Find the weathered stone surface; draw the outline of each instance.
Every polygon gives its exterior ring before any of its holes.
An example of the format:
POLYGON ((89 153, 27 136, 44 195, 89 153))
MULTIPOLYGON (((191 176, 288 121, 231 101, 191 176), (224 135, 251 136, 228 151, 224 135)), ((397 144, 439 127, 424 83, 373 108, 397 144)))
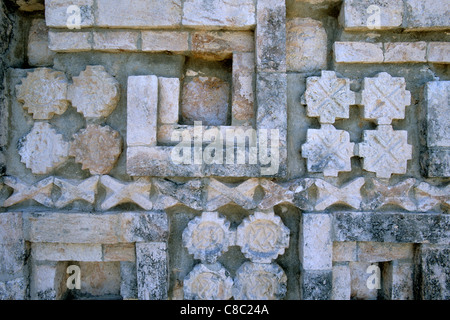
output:
POLYGON ((107 194, 101 205, 101 210, 107 210, 120 204, 132 202, 140 206, 146 210, 151 210, 153 205, 150 199, 151 182, 147 179, 143 178, 137 180, 129 183, 124 183, 104 174, 100 179, 102 185, 105 189, 107 194))
POLYGON ((45 122, 36 122, 29 134, 20 140, 19 145, 19 153, 21 157, 21 162, 25 164, 27 168, 31 170, 35 174, 46 174, 63 164, 68 159, 69 147, 69 143, 65 141, 62 135, 57 133, 56 130, 51 127, 51 125, 45 122))
POLYGON ((116 107, 119 100, 119 85, 116 79, 106 72, 105 68, 102 66, 93 66, 87 65, 85 71, 81 72, 79 76, 73 78, 73 83, 69 87, 67 95, 73 106, 86 118, 94 118, 107 117, 116 107))
POLYGON ((27 12, 40 11, 44 10, 44 0, 15 0, 17 1, 13 1, 19 6, 19 10, 27 12))
POLYGON ((136 261, 135 246, 132 242, 131 244, 107 244, 103 245, 103 256, 102 261, 127 261, 132 262, 136 261))
POLYGON ((62 208, 66 206, 76 200, 83 200, 89 203, 94 204, 97 191, 97 187, 99 179, 98 176, 94 176, 82 181, 78 181, 56 178, 54 180, 54 184, 59 187, 61 191, 61 195, 55 203, 55 207, 62 208))
POLYGON ((407 161, 412 159, 412 145, 408 145, 407 131, 401 130, 394 131, 391 125, 379 125, 376 130, 365 130, 363 134, 363 142, 358 144, 358 156, 364 158, 363 163, 363 167, 365 171, 375 172, 378 178, 390 178, 392 174, 406 174, 407 168, 407 161))
POLYGON ((127 96, 127 146, 156 146, 157 140, 158 101, 158 78, 152 75, 150 76, 132 76, 128 77, 127 96))
POLYGON ((431 210, 435 208, 439 205, 446 206, 450 206, 450 185, 443 187, 437 187, 429 184, 425 182, 421 182, 415 189, 415 196, 417 200, 417 206, 418 210, 422 212, 426 212, 431 210))
POLYGON ((136 263, 132 262, 125 261, 120 263, 120 269, 121 283, 120 294, 124 300, 134 300, 138 298, 137 280, 136 263))
POLYGON ((449 242, 450 236, 450 216, 440 214, 402 213, 380 212, 374 214, 371 212, 335 212, 333 215, 333 239, 336 241, 362 241, 381 242, 404 243, 426 243, 445 244, 449 242))
POLYGON ((116 52, 129 51, 137 51, 138 49, 137 45, 138 45, 139 32, 135 31, 103 31, 99 32, 93 32, 93 49, 100 51, 116 52))
POLYGON ((183 17, 182 24, 185 26, 200 28, 215 28, 238 29, 251 29, 255 24, 255 5, 254 1, 250 0, 235 1, 235 0, 228 1, 216 0, 212 0, 207 3, 201 0, 185 0, 183 7, 183 17))
POLYGON ((32 267, 31 266, 32 272, 30 282, 30 298, 33 300, 57 300, 62 298, 67 289, 66 284, 66 263, 58 262, 40 262, 34 261, 32 267))
POLYGON ((335 204, 344 204, 352 207, 356 209, 360 208, 362 200, 361 192, 361 188, 365 183, 364 178, 360 177, 340 187, 336 187, 329 183, 323 180, 318 179, 314 182, 318 190, 318 195, 315 207, 315 210, 321 211, 335 204))
POLYGON ((341 9, 340 22, 346 30, 365 30, 369 29, 380 30, 396 28, 401 28, 404 11, 403 1, 377 0, 345 0, 341 9))
POLYGON ((351 300, 377 300, 378 294, 378 289, 370 289, 367 285, 369 278, 373 273, 373 272, 367 272, 369 266, 374 265, 379 267, 378 263, 358 262, 351 262, 349 263, 351 278, 351 300))
POLYGON ((312 214, 306 213, 302 215, 300 226, 299 253, 301 266, 302 270, 331 270, 332 266, 333 243, 331 236, 332 221, 330 214, 312 214))
POLYGON ((138 291, 138 298, 141 300, 163 300, 167 299, 168 291, 168 264, 167 266, 168 259, 167 244, 163 242, 155 242, 151 243, 136 243, 136 260, 138 291))
POLYGON ((358 261, 363 262, 381 262, 397 260, 404 259, 412 259, 414 255, 414 245, 410 243, 404 243, 362 242, 358 242, 358 261))
POLYGON ((411 63, 426 62, 427 43, 423 41, 417 42, 399 42, 385 43, 384 48, 385 49, 384 56, 384 62, 389 63, 411 63))
POLYGON ((154 210, 163 210, 178 204, 182 204, 196 210, 203 210, 202 202, 203 184, 201 180, 195 179, 182 184, 166 179, 153 179, 152 182, 156 190, 157 196, 156 200, 154 202, 154 210))
POLYGON ((343 130, 337 130, 333 125, 322 125, 321 129, 308 129, 307 134, 307 142, 302 145, 302 157, 307 158, 307 170, 310 172, 323 172, 324 176, 332 176, 337 177, 339 172, 346 171, 351 171, 351 159, 354 155, 354 148, 355 144, 350 142, 350 134, 343 130))
POLYGON ((333 256, 332 258, 333 262, 339 262, 358 261, 357 254, 358 254, 357 247, 357 242, 333 242, 333 256))
POLYGON ((300 295, 301 300, 330 300, 332 293, 332 286, 333 282, 331 270, 305 270, 301 272, 300 279, 301 286, 300 295))
POLYGON ((450 81, 430 81, 425 86, 425 102, 427 109, 427 143, 428 147, 450 147, 450 118, 448 115, 450 112, 450 105, 449 101, 450 95, 450 81))
POLYGON ((351 278, 350 269, 348 264, 339 264, 333 266, 332 273, 332 285, 331 300, 350 300, 351 292, 351 278))
POLYGON ((294 200, 294 192, 291 188, 280 185, 266 179, 261 179, 260 184, 263 189, 265 193, 264 197, 258 205, 258 209, 265 210, 273 209, 274 206, 285 203, 293 204, 294 200))
POLYGON ((382 293, 383 299, 390 300, 414 300, 414 282, 413 278, 414 272, 414 266, 412 261, 401 262, 399 261, 393 261, 384 266, 382 273, 382 293))
POLYGON ((326 123, 333 124, 336 119, 349 118, 349 106, 355 104, 355 93, 350 90, 350 80, 345 78, 337 78, 336 73, 332 71, 321 71, 321 77, 311 77, 307 78, 307 88, 304 95, 304 98, 307 105, 307 115, 310 117, 319 117, 320 123, 326 123))
POLYGON ((120 277, 120 263, 116 262, 80 262, 79 264, 81 272, 81 285, 80 296, 107 297, 105 296, 118 297, 120 293, 121 278, 120 277))
POLYGON ((407 29, 411 29, 416 31, 421 30, 445 30, 449 28, 450 24, 450 8, 447 6, 442 6, 441 3, 431 0, 405 0, 405 19, 404 24, 407 29))
MULTIPOLYGON (((198 31, 191 34, 191 51, 194 56, 200 58, 207 60, 219 60, 230 59, 233 57, 233 53, 242 52, 254 52, 255 48, 254 41, 254 33, 249 31, 242 31, 238 32, 234 31, 198 31)), ((247 67, 255 65, 252 62, 252 65, 248 65, 247 67)))
POLYGON ((96 24, 101 27, 122 28, 140 28, 144 29, 149 28, 166 28, 177 27, 181 24, 182 7, 181 0, 160 1, 156 0, 116 0, 112 6, 110 0, 97 0, 97 15, 96 24))
POLYGON ((229 300, 232 296, 232 292, 233 280, 230 276, 228 271, 219 263, 206 265, 202 264, 197 264, 184 280, 184 299, 189 300, 229 300))
POLYGON ((364 78, 362 94, 362 105, 364 105, 364 118, 367 119, 376 120, 378 125, 390 125, 393 119, 405 119, 405 107, 411 104, 411 93, 406 88, 406 83, 404 77, 393 77, 389 74, 385 72, 381 72, 375 78, 364 78))
POLYGON ((63 32, 65 31, 56 32, 52 30, 48 32, 49 42, 49 49, 53 51, 60 52, 76 52, 89 51, 92 49, 92 45, 91 41, 92 37, 92 32, 63 32))
POLYGON ((333 47, 334 55, 334 59, 336 63, 382 63, 384 60, 384 56, 381 43, 355 42, 335 42, 333 47))
POLYGON ((413 178, 409 178, 395 185, 391 186, 385 184, 375 179, 371 180, 374 188, 368 188, 368 194, 369 199, 367 205, 371 210, 375 210, 389 204, 398 206, 403 208, 409 211, 413 211, 417 209, 415 204, 413 200, 410 196, 410 193, 415 184, 416 180, 413 178))
POLYGON ((18 212, 3 212, 0 216, 0 244, 10 244, 17 243, 23 240, 23 224, 22 213, 18 212))
POLYGON ((75 157, 75 161, 82 164, 82 170, 88 169, 90 173, 94 175, 99 174, 106 174, 112 170, 120 155, 122 150, 122 140, 119 133, 108 126, 103 126, 91 124, 88 124, 86 129, 83 129, 73 136, 73 140, 70 147, 69 154, 70 156, 75 157))
POLYGON ((49 50, 48 28, 47 27, 44 19, 33 19, 28 37, 28 47, 27 51, 28 57, 28 63, 32 66, 48 66, 53 64, 54 53, 49 50))
POLYGON ((237 270, 234 285, 232 290, 234 299, 237 300, 280 300, 284 298, 287 290, 287 279, 286 275, 281 267, 274 263, 270 264, 246 262, 237 270))
POLYGON ((176 78, 168 78, 158 77, 158 94, 159 98, 158 113, 158 124, 174 124, 178 123, 179 117, 179 111, 180 89, 180 79, 176 78))
POLYGON ((258 71, 269 72, 286 72, 286 7, 284 1, 270 0, 259 0, 257 3, 257 13, 256 18, 257 22, 256 29, 256 63, 258 71))
POLYGON ((10 187, 14 189, 14 193, 8 198, 4 201, 3 206, 5 207, 9 207, 15 204, 28 200, 33 200, 45 206, 49 207, 53 206, 53 202, 51 198, 51 194, 53 186, 54 178, 50 177, 47 178, 30 185, 24 182, 17 178, 7 176, 9 177, 4 177, 4 183, 10 187))
POLYGON ((287 32, 286 45, 286 57, 287 71, 300 72, 313 72, 327 68, 327 34, 321 22, 310 18, 292 18, 287 20, 286 25, 287 32))
POLYGON ((213 211, 221 207, 230 203, 235 203, 240 206, 246 209, 252 209, 256 207, 256 205, 253 198, 255 191, 259 184, 258 179, 249 179, 235 187, 229 187, 226 185, 213 178, 212 177, 209 181, 207 192, 206 209, 209 211, 213 211))
POLYGON ((240 246, 243 254, 254 263, 270 263, 280 255, 283 255, 285 250, 289 245, 290 231, 283 223, 280 217, 274 215, 273 211, 269 213, 256 212, 243 220, 243 222, 238 226, 236 236, 236 245, 240 246))
POLYGON ((427 60, 432 63, 449 64, 450 62, 450 46, 448 42, 429 42, 428 45, 427 60))
POLYGON ((46 212, 39 214, 35 214, 27 213, 24 217, 24 224, 25 240, 32 242, 65 243, 84 243, 88 244, 93 243, 109 244, 126 243, 163 241, 167 240, 168 234, 168 222, 167 217, 164 213, 144 212, 104 213, 99 214, 83 213, 73 213, 46 212))
POLYGON ((32 255, 35 260, 62 261, 102 261, 102 246, 99 244, 76 244, 54 243, 31 243, 31 249, 32 255))
POLYGON ((183 232, 182 236, 183 246, 187 248, 189 253, 194 255, 194 259, 200 259, 204 263, 212 263, 216 262, 217 258, 227 251, 229 246, 234 245, 233 233, 230 230, 230 222, 216 212, 203 212, 201 216, 190 221, 187 227, 183 232))
POLYGON ((428 151, 428 177, 450 177, 450 148, 444 147, 446 148, 430 148, 428 151))
POLYGON ((4 281, 0 281, 0 300, 26 300, 27 296, 28 281, 23 277, 17 278, 12 280, 4 281))
POLYGON ((94 26, 94 0, 45 0, 45 18, 47 26, 54 28, 77 28, 77 24, 81 28, 91 27, 94 26), (69 7, 74 4, 77 7, 69 7))
POLYGON ((184 124, 192 124, 196 121, 202 121, 202 125, 226 125, 229 113, 229 107, 230 85, 226 82, 216 77, 195 77, 190 80, 184 82, 182 93, 181 114, 184 124))
POLYGON ((51 119, 55 114, 60 115, 64 113, 68 107, 67 94, 67 87, 68 83, 64 73, 47 68, 39 68, 27 74, 27 78, 23 79, 21 85, 16 86, 17 100, 23 104, 23 108, 33 115, 33 119, 42 120, 51 119))
POLYGON ((0 244, 0 256, 2 260, 2 264, 0 266, 0 275, 5 278, 14 278, 22 276, 26 273, 26 264, 27 254, 25 242, 21 240, 15 243, 5 244, 0 244))
POLYGON ((142 45, 142 51, 147 52, 164 52, 183 53, 189 51, 189 33, 180 31, 152 31, 141 31, 142 45))
POLYGON ((239 53, 233 53, 233 72, 232 79, 233 77, 232 94, 232 125, 243 125, 252 123, 255 113, 255 108, 254 99, 255 101, 254 88, 255 75, 254 68, 254 53, 239 53))
POLYGON ((450 249, 448 243, 444 246, 438 246, 423 244, 418 251, 418 264, 416 274, 417 279, 422 285, 417 293, 419 297, 424 300, 446 300, 450 299, 450 291, 448 286, 450 279, 450 263, 448 258, 450 254, 450 249))

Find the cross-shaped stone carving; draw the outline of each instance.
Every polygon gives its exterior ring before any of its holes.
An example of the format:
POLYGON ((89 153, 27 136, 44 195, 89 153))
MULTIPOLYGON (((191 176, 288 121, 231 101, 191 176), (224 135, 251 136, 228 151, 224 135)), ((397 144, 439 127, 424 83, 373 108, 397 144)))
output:
POLYGON ((202 181, 197 179, 189 181, 185 183, 179 183, 166 179, 153 179, 152 181, 157 194, 153 209, 156 210, 163 210, 174 206, 178 204, 183 204, 195 210, 202 210, 202 181))
POLYGON ((62 208, 66 206, 76 200, 83 200, 88 202, 94 204, 97 191, 97 187, 99 179, 99 176, 94 176, 82 181, 78 181, 56 178, 55 177, 54 184, 59 187, 61 191, 61 195, 55 203, 56 208, 62 208))
POLYGON ((253 197, 256 189, 259 185, 259 181, 255 178, 249 179, 242 183, 236 187, 229 187, 213 178, 211 178, 208 185, 206 209, 208 211, 214 211, 221 207, 230 203, 234 203, 248 210, 256 207, 253 197))
POLYGON ((429 184, 422 181, 415 189, 416 198, 418 203, 418 210, 422 212, 429 211, 440 204, 445 205, 450 207, 450 185, 440 188, 429 184))
POLYGON ((329 183, 323 180, 318 179, 314 182, 318 190, 318 198, 315 206, 315 210, 320 211, 324 210, 334 204, 345 204, 350 206, 356 209, 359 209, 361 204, 362 198, 360 190, 365 183, 364 178, 360 177, 341 187, 336 187, 329 183))
POLYGON ((368 205, 370 210, 374 210, 382 207, 382 206, 390 204, 397 205, 409 211, 413 211, 416 210, 416 205, 409 195, 410 191, 413 187, 416 181, 417 180, 413 178, 409 178, 393 186, 387 185, 375 179, 372 180, 374 186, 374 190, 369 190, 373 194, 373 198, 369 201, 368 205))
POLYGON ((53 207, 53 202, 51 198, 51 194, 53 186, 54 181, 54 177, 49 177, 31 185, 23 182, 17 178, 8 176, 4 178, 4 183, 8 186, 14 189, 14 193, 10 197, 4 201, 3 206, 5 207, 9 207, 15 204, 28 200, 33 200, 45 206, 49 207, 53 207))

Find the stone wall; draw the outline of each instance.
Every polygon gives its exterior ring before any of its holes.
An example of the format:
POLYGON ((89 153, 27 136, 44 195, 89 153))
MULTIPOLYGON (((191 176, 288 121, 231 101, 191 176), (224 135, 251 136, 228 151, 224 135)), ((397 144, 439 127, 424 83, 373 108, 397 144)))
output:
POLYGON ((449 299, 450 201, 449 111, 450 11, 437 0, 283 0, 163 0, 40 0, 1 2, 0 131, 1 162, 0 212, 0 299, 299 299, 312 300, 385 299, 390 300, 449 299))

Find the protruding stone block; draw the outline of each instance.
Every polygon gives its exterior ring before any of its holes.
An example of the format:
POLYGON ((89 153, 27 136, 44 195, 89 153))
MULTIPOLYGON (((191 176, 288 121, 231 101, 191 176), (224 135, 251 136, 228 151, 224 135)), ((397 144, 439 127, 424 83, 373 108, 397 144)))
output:
POLYGON ((342 264, 337 264, 333 266, 332 273, 332 285, 331 300, 350 300, 351 294, 351 274, 350 269, 347 262, 342 264))
POLYGON ((428 49, 427 58, 428 62, 440 64, 449 64, 450 62, 450 44, 447 42, 429 42, 428 45, 428 49))
POLYGON ((404 0, 405 6, 405 13, 404 26, 406 30, 419 31, 448 30, 450 26, 450 9, 448 5, 443 5, 444 3, 437 2, 434 0, 404 0))
POLYGON ((331 216, 328 214, 320 214, 306 213, 302 215, 300 228, 299 253, 302 270, 331 270, 332 266, 332 258, 333 244, 331 236, 331 231, 332 225, 331 216))
POLYGON ((176 78, 168 78, 158 77, 158 93, 159 97, 158 112, 158 124, 174 124, 178 123, 179 117, 179 111, 180 89, 180 79, 176 78))
POLYGON ((62 28, 75 27, 76 29, 78 22, 80 28, 94 27, 94 0, 45 0, 45 18, 47 26, 53 28, 62 28))
POLYGON ((385 43, 384 48, 385 49, 384 56, 384 63, 425 63, 427 60, 426 54, 427 52, 427 43, 423 41, 416 42, 397 42, 385 43))
POLYGON ((384 59, 383 49, 382 43, 355 42, 334 42, 334 58, 336 63, 383 63, 384 59))
POLYGON ((102 246, 99 244, 75 244, 53 243, 32 243, 31 248, 32 255, 35 260, 62 261, 102 261, 102 246))
POLYGON ((139 32, 135 31, 108 31, 93 32, 93 49, 99 51, 117 52, 128 51, 138 51, 137 43, 138 45, 139 32))
POLYGON ((92 37, 92 32, 75 32, 53 31, 49 31, 48 35, 49 39, 49 49, 56 52, 78 52, 89 51, 92 49, 92 45, 91 41, 92 37))
POLYGON ((145 30, 141 31, 142 45, 142 51, 147 52, 166 52, 181 53, 189 51, 189 33, 181 31, 158 31, 145 30))
POLYGON ((300 292, 300 300, 330 300, 332 296, 332 284, 333 286, 332 271, 330 270, 305 270, 301 272, 300 279, 300 283, 301 287, 300 292))
POLYGON ((254 91, 255 76, 254 65, 254 53, 246 52, 244 53, 238 52, 233 54, 233 77, 232 96, 232 125, 249 124, 251 123, 255 115, 255 106, 254 102, 255 98, 254 91))
POLYGON ((151 243, 136 243, 136 262, 138 291, 138 298, 141 300, 165 300, 168 296, 168 261, 167 244, 164 242, 155 242, 151 243))
POLYGON ((53 64, 54 52, 49 50, 49 43, 48 32, 49 30, 46 25, 44 19, 34 19, 31 24, 30 31, 28 37, 28 48, 27 52, 28 56, 28 63, 32 66, 49 66, 53 64))

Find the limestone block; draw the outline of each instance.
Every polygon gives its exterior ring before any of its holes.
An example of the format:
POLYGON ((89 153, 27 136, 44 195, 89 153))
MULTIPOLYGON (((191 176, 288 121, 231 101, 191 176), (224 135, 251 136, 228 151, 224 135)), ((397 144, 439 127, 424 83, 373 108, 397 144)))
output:
POLYGON ((25 277, 21 277, 12 280, 4 281, 0 281, 0 300, 24 300, 27 298, 28 286, 28 281, 25 277))
POLYGON ((130 262, 126 261, 120 263, 120 271, 121 283, 120 294, 124 300, 134 300, 138 298, 137 280, 136 263, 134 262, 130 262))
POLYGON ((232 58, 232 54, 235 52, 254 52, 254 33, 249 31, 203 31, 197 31, 191 34, 191 51, 194 56, 202 59, 211 60, 220 60, 232 58))
POLYGON ((354 155, 354 145, 356 144, 350 142, 350 134, 343 130, 337 130, 333 125, 322 125, 321 129, 308 129, 307 134, 307 142, 302 145, 302 157, 307 158, 307 170, 310 172, 323 172, 324 176, 332 176, 337 177, 339 172, 346 171, 351 171, 351 159, 354 155))
POLYGON ((382 63, 384 60, 384 56, 382 47, 382 43, 355 42, 335 42, 333 47, 334 55, 334 59, 336 63, 382 63))
POLYGON ((19 10, 27 12, 40 11, 44 10, 44 0, 15 0, 15 3, 19 6, 19 10))
POLYGON ((127 97, 127 146, 155 146, 157 142, 157 128, 158 106, 158 78, 155 76, 128 76, 127 97))
POLYGON ((281 267, 274 263, 270 264, 262 263, 245 262, 236 272, 235 282, 232 290, 234 299, 237 300, 280 300, 284 298, 287 290, 287 278, 285 273, 281 267))
POLYGON ((136 243, 136 261, 138 290, 138 298, 141 300, 165 300, 168 296, 168 272, 167 268, 168 256, 167 247, 166 243, 160 242, 155 242, 151 243, 136 243))
POLYGON ((317 202, 316 200, 315 210, 321 211, 335 204, 344 204, 359 210, 362 200, 361 191, 361 187, 366 183, 363 177, 359 177, 344 185, 340 187, 336 187, 328 182, 319 179, 315 181, 315 185, 318 191, 317 202))
POLYGON ((189 50, 189 33, 180 31, 153 31, 148 30, 144 31, 141 31, 142 45, 142 51, 147 52, 166 52, 181 53, 185 52, 189 50))
POLYGON ((55 203, 55 207, 62 208, 66 206, 76 200, 83 200, 88 202, 94 204, 97 191, 97 185, 99 180, 99 176, 94 176, 84 180, 80 181, 64 179, 56 178, 54 180, 54 184, 60 188, 61 195, 55 203))
POLYGON ((189 300, 229 300, 232 296, 232 292, 233 280, 230 276, 229 272, 219 263, 206 265, 202 264, 196 265, 183 281, 184 299, 189 300))
POLYGON ((187 248, 189 253, 193 255, 195 259, 199 259, 206 263, 212 263, 216 262, 217 258, 227 251, 229 246, 234 245, 233 233, 230 230, 230 223, 216 212, 203 212, 201 216, 190 221, 187 227, 183 232, 182 236, 183 246, 187 248))
POLYGON ((112 6, 110 0, 97 0, 97 16, 96 23, 98 27, 121 28, 138 28, 142 29, 151 28, 171 28, 178 27, 181 23, 182 7, 181 0, 171 0, 167 1, 151 0, 115 0, 112 6))
POLYGON ((378 289, 370 289, 367 285, 370 276, 373 275, 373 271, 367 272, 369 266, 374 265, 379 267, 379 263, 357 262, 351 262, 349 263, 351 278, 351 300, 377 300, 378 294, 378 289))
POLYGON ((289 247, 290 231, 283 223, 280 217, 274 215, 273 210, 269 213, 256 212, 243 220, 243 222, 238 226, 236 236, 236 245, 240 246, 241 250, 245 257, 256 263, 270 263, 279 256, 284 254, 285 249, 289 247))
POLYGON ((386 205, 395 205, 407 210, 412 211, 416 210, 416 205, 412 199, 410 193, 415 184, 416 179, 410 178, 392 186, 387 185, 384 183, 375 179, 372 180, 373 188, 368 188, 368 194, 370 199, 368 202, 368 206, 371 210, 375 210, 380 208, 386 205))
POLYGON ((332 285, 331 300, 350 300, 351 292, 351 278, 350 269, 348 264, 339 264, 333 266, 332 273, 332 285))
POLYGON ((21 240, 15 243, 5 244, 0 244, 0 257, 2 260, 0 267, 0 274, 4 277, 9 278, 18 277, 26 274, 27 269, 26 262, 28 251, 27 253, 25 242, 21 240))
POLYGON ((255 112, 255 106, 254 102, 255 98, 254 91, 255 74, 254 69, 254 53, 239 53, 233 53, 233 72, 232 79, 233 77, 232 94, 232 125, 250 124, 254 118, 255 112))
POLYGON ((252 209, 256 207, 253 197, 256 189, 259 185, 258 179, 249 179, 235 187, 230 187, 224 184, 213 178, 211 178, 208 185, 207 192, 206 209, 209 211, 213 211, 217 209, 230 203, 234 203, 246 209, 252 209))
POLYGON ((53 177, 49 177, 39 181, 31 185, 24 182, 17 178, 7 176, 9 177, 4 177, 4 183, 10 187, 14 189, 14 193, 8 198, 4 201, 3 206, 5 207, 9 207, 15 204, 28 200, 33 200, 45 206, 49 207, 53 206, 53 202, 51 198, 51 194, 53 186, 54 179, 53 177))
POLYGON ((61 31, 57 32, 52 30, 48 32, 49 42, 49 49, 56 52, 77 52, 90 51, 92 48, 91 40, 92 38, 92 32, 67 32, 61 31))
POLYGON ((62 261, 102 261, 102 246, 99 244, 78 244, 56 243, 31 243, 31 249, 32 255, 35 260, 62 261))
POLYGON ((69 147, 69 143, 65 141, 62 135, 57 133, 55 129, 53 129, 49 123, 43 122, 36 122, 29 134, 28 134, 19 141, 19 153, 21 157, 21 162, 35 174, 46 174, 63 164, 68 159, 69 147))
POLYGON ((311 77, 307 78, 307 87, 304 96, 307 107, 307 115, 310 117, 319 117, 320 123, 334 123, 336 118, 349 118, 349 106, 355 104, 355 93, 350 90, 350 80, 345 78, 337 78, 336 73, 332 71, 321 71, 321 77, 311 77))
POLYGON ((16 212, 3 212, 0 216, 0 244, 11 244, 19 242, 23 240, 23 224, 22 213, 16 212))
POLYGON ((383 124, 390 125, 393 119, 405 119, 405 107, 411 104, 411 93, 406 88, 406 83, 404 77, 393 77, 386 72, 382 72, 373 78, 364 78, 362 94, 362 105, 364 105, 364 118, 376 120, 379 125, 383 124))
POLYGON ((417 200, 418 206, 418 210, 422 212, 426 212, 432 210, 440 205, 445 206, 450 206, 450 185, 445 186, 440 188, 429 184, 425 182, 421 182, 415 189, 415 196, 417 200))
POLYGON ((381 262, 397 260, 404 259, 412 259, 414 255, 414 245, 410 243, 389 243, 367 242, 358 242, 358 261, 363 262, 381 262))
MULTIPOLYGON (((333 256, 332 258, 333 262, 343 262, 356 261, 358 260, 357 253, 358 255, 357 247, 357 243, 353 241, 348 241, 346 242, 333 242, 333 256)), ((333 267, 333 272, 334 270, 334 265, 333 267)))
POLYGON ((48 66, 53 64, 54 52, 50 51, 49 48, 48 29, 45 23, 45 19, 33 19, 28 37, 28 48, 27 52, 28 56, 28 63, 32 66, 48 66))
POLYGON ((93 32, 93 49, 100 51, 116 52, 129 51, 136 51, 139 49, 137 47, 139 35, 139 31, 102 31, 100 32, 93 32))
POLYGON ((158 112, 158 124, 174 124, 178 123, 179 117, 179 110, 180 88, 180 79, 176 78, 168 78, 158 77, 158 93, 159 97, 158 112))
POLYGON ((427 58, 428 62, 434 63, 445 64, 449 64, 450 62, 450 44, 447 42, 429 42, 428 45, 428 49, 427 58))
POLYGON ((401 28, 404 12, 403 1, 377 0, 345 0, 341 9, 340 22, 346 30, 356 30, 360 31, 369 29, 380 30, 397 28, 401 28))
POLYGON ((251 29, 255 24, 255 3, 251 0, 243 0, 239 1, 235 0, 228 1, 218 0, 212 0, 207 3, 201 0, 185 0, 183 8, 183 18, 182 22, 183 26, 199 28, 206 28, 210 29, 215 28, 238 29, 251 29))
POLYGON ((407 161, 412 159, 412 145, 407 144, 407 138, 408 132, 403 130, 394 131, 391 125, 381 125, 375 130, 366 130, 363 134, 363 142, 358 144, 359 150, 358 156, 364 158, 363 163, 363 167, 365 171, 375 172, 378 178, 390 178, 392 174, 406 174, 407 168, 407 161))
POLYGON ((406 243, 423 243, 448 244, 450 237, 449 227, 450 225, 450 218, 448 215, 436 214, 407 213, 377 212, 377 215, 372 212, 333 212, 333 237, 334 241, 360 241, 383 242, 406 243))
POLYGON ((103 245, 103 256, 102 261, 124 261, 135 262, 136 260, 135 250, 135 246, 132 242, 131 244, 107 244, 103 245))
POLYGON ((104 174, 100 179, 101 184, 105 189, 107 194, 101 205, 101 210, 107 210, 120 204, 132 202, 140 206, 146 210, 152 210, 152 203, 150 199, 151 182, 148 179, 142 178, 129 183, 122 182, 104 174))
POLYGON ((411 63, 426 62, 427 43, 423 41, 416 42, 397 42, 385 43, 384 47, 385 51, 384 56, 384 62, 389 63, 411 63))
POLYGON ((23 108, 33 115, 33 118, 37 120, 44 120, 51 119, 55 114, 60 115, 64 113, 68 107, 67 94, 67 89, 68 83, 64 73, 47 68, 38 68, 31 72, 29 72, 26 78, 22 80, 22 84, 16 86, 17 100, 23 104, 23 108))
POLYGON ((382 294, 384 299, 389 300, 414 300, 414 282, 413 278, 414 272, 414 264, 409 261, 404 262, 402 261, 393 261, 384 266, 382 273, 382 294))
POLYGON ((182 90, 181 109, 181 116, 185 124, 194 124, 194 121, 202 121, 202 125, 226 125, 227 123, 230 102, 229 101, 230 85, 223 80, 216 77, 195 77, 184 82, 182 90))
POLYGON ((423 30, 447 30, 450 25, 450 8, 447 2, 443 3, 432 0, 405 0, 405 15, 404 24, 405 28, 416 31, 423 30))
POLYGON ((81 289, 79 293, 82 296, 88 294, 97 297, 106 297, 104 296, 118 297, 120 293, 121 278, 120 271, 120 262, 80 262, 79 265, 81 273, 81 289))
POLYGON ((285 2, 274 0, 259 0, 257 3, 257 13, 256 18, 257 22, 256 29, 256 63, 258 71, 269 72, 286 72, 286 9, 285 2))
POLYGON ((286 25, 287 30, 286 57, 287 71, 300 72, 313 72, 327 68, 327 34, 321 22, 310 18, 292 18, 287 20, 286 25))
POLYGON ((163 210, 178 204, 182 204, 196 210, 202 210, 203 206, 202 204, 203 184, 201 180, 195 179, 190 180, 187 182, 182 184, 178 182, 167 180, 169 179, 153 179, 152 182, 155 188, 157 196, 156 200, 154 202, 154 210, 163 210))
POLYGON ((105 68, 102 66, 93 66, 87 65, 85 71, 82 71, 78 77, 73 77, 73 83, 69 87, 67 96, 77 111, 87 118, 97 118, 109 116, 116 107, 119 100, 119 85, 116 79, 106 72, 105 68))
POLYGON ((332 243, 331 233, 332 223, 330 214, 312 214, 306 213, 302 215, 300 226, 299 255, 302 270, 331 270, 332 266, 333 242, 332 243))
POLYGON ((425 102, 427 109, 427 143, 428 147, 450 147, 450 117, 448 116, 450 112, 450 105, 449 101, 450 95, 450 81, 430 81, 425 86, 425 102))
POLYGON ((79 21, 80 28, 93 27, 94 25, 94 0, 45 0, 45 18, 47 26, 53 28, 75 28, 79 21), (75 7, 70 7, 74 5, 75 7))
POLYGON ((333 282, 331 270, 302 270, 300 277, 300 285, 301 283, 300 298, 303 300, 330 300, 332 293, 332 286, 333 282))
POLYGON ((58 300, 62 298, 67 289, 66 284, 66 263, 58 262, 38 262, 34 261, 31 268, 32 272, 30 282, 30 298, 33 300, 58 300))
POLYGON ((88 169, 92 175, 101 174, 106 174, 112 170, 120 155, 122 150, 122 140, 119 133, 108 126, 103 126, 91 124, 88 124, 86 128, 81 130, 73 136, 73 140, 70 147, 69 154, 70 156, 75 157, 75 161, 82 164, 82 170, 88 169))
POLYGON ((428 153, 428 177, 450 177, 450 148, 444 147, 446 148, 429 148, 428 153))

